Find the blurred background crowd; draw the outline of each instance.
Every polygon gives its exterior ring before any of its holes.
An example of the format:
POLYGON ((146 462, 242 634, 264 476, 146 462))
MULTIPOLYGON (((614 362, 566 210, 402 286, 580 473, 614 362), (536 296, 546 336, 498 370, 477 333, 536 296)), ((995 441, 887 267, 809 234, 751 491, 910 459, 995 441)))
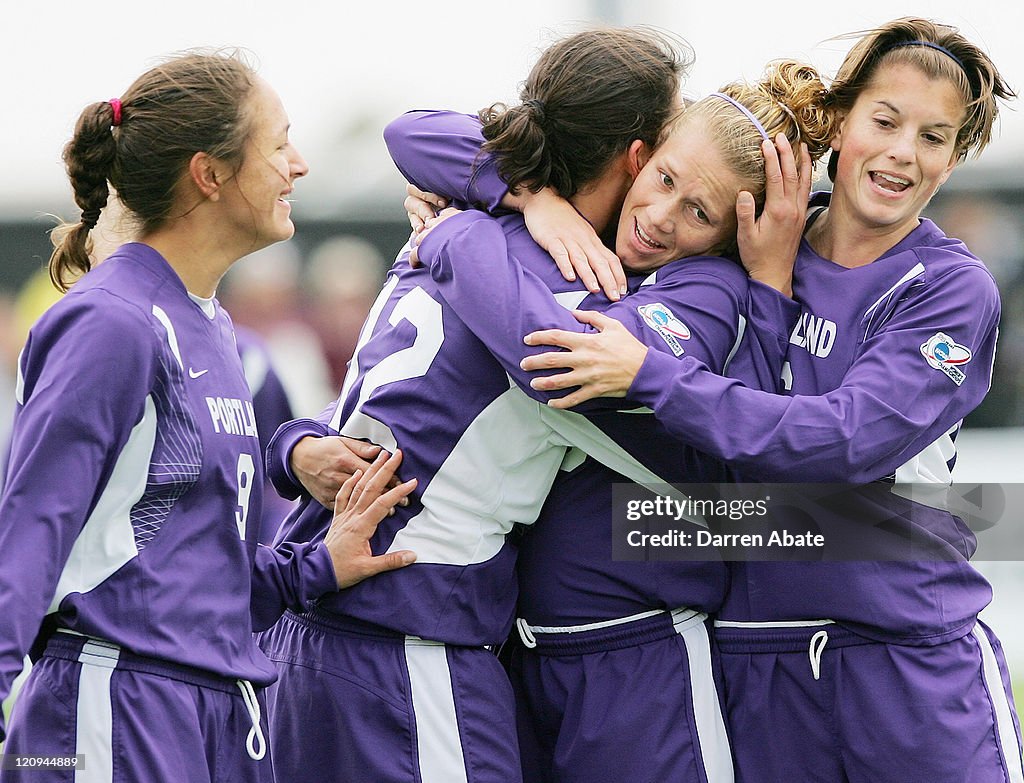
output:
MULTIPOLYGON (((408 238, 409 229, 401 204, 404 196, 399 183, 380 210, 385 219, 297 221, 296 238, 254 254, 232 268, 217 295, 236 323, 262 337, 273 368, 277 371, 296 415, 313 416, 337 395, 365 316, 383 282, 387 269, 408 238)), ((1024 427, 1024 181, 1018 189, 947 185, 926 211, 950 235, 963 239, 991 270, 1003 294, 1003 316, 992 389, 984 402, 966 421, 967 428, 1024 427)), ((4 260, 0 277, 0 399, 13 400, 16 358, 32 323, 58 295, 50 283, 44 266, 48 253, 47 224, 39 220, 0 224, 4 260)), ((11 410, 0 411, 0 440, 6 435, 11 410)))
MULTIPOLYGON (((230 312, 236 324, 260 337, 296 415, 314 415, 337 396, 364 317, 383 282, 386 270, 409 234, 397 220, 387 233, 392 245, 384 248, 359 233, 349 233, 344 226, 319 226, 310 231, 298 230, 306 239, 278 244, 250 256, 232 268, 217 294, 220 301, 230 312)), ((33 322, 58 296, 41 261, 47 252, 45 231, 36 223, 32 246, 21 249, 21 274, 12 274, 20 264, 8 261, 0 282, 0 400, 13 401, 17 357, 33 322)), ((0 440, 5 439, 11 412, 7 404, 0 420, 0 440)), ((4 253, 12 253, 10 241, 4 243, 4 253)), ((11 229, 0 223, 0 233, 11 229)))

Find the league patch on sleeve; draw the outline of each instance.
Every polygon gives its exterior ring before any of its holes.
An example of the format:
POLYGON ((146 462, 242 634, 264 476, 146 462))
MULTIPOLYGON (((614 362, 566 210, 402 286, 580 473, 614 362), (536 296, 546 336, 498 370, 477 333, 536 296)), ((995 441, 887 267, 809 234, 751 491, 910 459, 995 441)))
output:
POLYGON ((967 377, 960 367, 970 362, 972 355, 971 349, 957 343, 946 334, 939 332, 921 346, 921 353, 932 368, 939 370, 945 374, 959 387, 967 377))
POLYGON ((679 356, 685 353, 680 341, 689 340, 691 336, 689 328, 680 320, 662 303, 656 302, 650 304, 638 306, 637 309, 647 326, 655 330, 667 343, 675 356, 679 356))

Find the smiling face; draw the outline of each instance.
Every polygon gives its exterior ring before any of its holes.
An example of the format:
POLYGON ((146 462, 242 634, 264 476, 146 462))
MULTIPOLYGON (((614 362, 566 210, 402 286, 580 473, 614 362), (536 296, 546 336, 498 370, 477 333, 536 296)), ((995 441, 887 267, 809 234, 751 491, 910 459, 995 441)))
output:
POLYGON ((857 99, 841 125, 831 147, 840 152, 830 212, 873 233, 891 235, 901 238, 918 226, 919 215, 938 188, 949 176, 957 161, 955 142, 964 117, 964 106, 958 90, 949 81, 930 78, 914 65, 893 64, 880 67, 857 99))
POLYGON ((243 164, 224 191, 230 221, 254 243, 250 252, 292 237, 294 230, 288 198, 293 189, 295 180, 308 172, 307 163, 288 139, 289 124, 288 117, 276 92, 264 80, 256 80, 249 103, 251 128, 245 147, 243 164))
POLYGON ((678 258, 720 253, 734 242, 737 225, 735 207, 738 192, 752 189, 753 183, 746 182, 727 165, 716 143, 699 118, 683 120, 665 141, 660 144, 640 171, 627 195, 620 214, 616 239, 616 252, 626 269, 637 272, 654 270, 678 258))

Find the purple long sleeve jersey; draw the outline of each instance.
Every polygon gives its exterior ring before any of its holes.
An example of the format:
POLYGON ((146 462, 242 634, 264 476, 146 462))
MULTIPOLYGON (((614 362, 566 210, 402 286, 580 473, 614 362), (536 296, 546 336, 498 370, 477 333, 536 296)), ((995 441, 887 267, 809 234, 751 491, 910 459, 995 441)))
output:
MULTIPOLYGON (((363 620, 410 635, 456 644, 475 645, 500 643, 511 625, 516 589, 514 574, 515 551, 505 539, 516 524, 534 522, 556 473, 576 445, 638 482, 657 483, 665 481, 579 413, 552 410, 518 386, 509 375, 526 385, 526 373, 518 369, 519 353, 497 359, 440 294, 428 268, 410 269, 405 253, 396 262, 366 322, 338 402, 323 413, 319 422, 301 419, 283 426, 272 441, 268 457, 270 475, 281 494, 296 496, 301 490, 287 470, 287 457, 296 441, 312 431, 361 438, 404 453, 402 475, 420 480, 411 502, 381 522, 370 544, 374 552, 410 548, 418 554, 416 564, 383 574, 319 600, 320 609, 363 620)), ((306 495, 282 526, 277 541, 320 540, 332 514, 306 495)), ((519 316, 497 299, 480 312, 494 328, 503 329, 519 316)), ((587 292, 571 291, 578 301, 587 292)))
POLYGON ((109 640, 133 652, 264 685, 276 679, 275 669, 253 642, 252 630, 270 626, 287 606, 302 608, 308 600, 336 587, 332 563, 324 547, 305 544, 282 547, 278 553, 256 544, 263 474, 253 409, 229 319, 215 300, 195 301, 163 258, 149 246, 128 243, 80 281, 34 325, 19 361, 16 410, 7 476, 0 505, 0 697, 6 696, 47 615, 53 626, 109 640))
MULTIPOLYGON (((659 419, 680 438, 731 463, 751 479, 781 482, 841 482, 950 483, 956 455, 955 437, 963 418, 980 403, 990 387, 1000 312, 999 292, 990 273, 959 241, 945 236, 933 222, 923 218, 917 228, 872 264, 850 269, 818 256, 806 241, 801 244, 794 273, 794 295, 804 308, 791 335, 785 371, 789 395, 767 395, 711 373, 689 358, 673 363, 650 351, 629 393, 652 408, 659 419)), ((872 638, 931 645, 969 633, 980 610, 992 599, 990 586, 968 561, 976 540, 963 521, 945 511, 917 507, 910 520, 921 540, 948 544, 958 555, 951 561, 791 563, 751 563, 739 565, 721 618, 745 623, 830 618, 872 638)), ((811 208, 828 205, 828 194, 816 194, 811 208)))

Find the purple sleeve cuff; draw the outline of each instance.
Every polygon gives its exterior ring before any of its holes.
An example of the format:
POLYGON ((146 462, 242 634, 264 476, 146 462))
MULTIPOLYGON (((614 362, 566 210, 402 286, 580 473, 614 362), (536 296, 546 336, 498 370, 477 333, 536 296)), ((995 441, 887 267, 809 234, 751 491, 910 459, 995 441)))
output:
POLYGON ((333 564, 326 546, 309 542, 297 543, 285 542, 273 548, 258 544, 254 563, 251 602, 253 630, 259 632, 273 626, 287 608, 298 613, 306 611, 310 602, 338 589, 333 564))
POLYGON ((327 546, 322 543, 312 545, 307 553, 304 566, 306 577, 304 584, 306 590, 302 602, 307 603, 327 594, 338 590, 337 578, 332 559, 327 546))
POLYGON ((268 445, 266 455, 266 472, 274 487, 281 496, 288 499, 295 499, 304 493, 305 489, 292 473, 290 466, 290 456, 293 448, 299 441, 308 436, 321 437, 333 434, 328 426, 313 419, 296 419, 280 426, 268 445))
POLYGON ((674 376, 685 368, 699 363, 689 357, 677 358, 671 354, 655 350, 648 350, 646 357, 626 395, 627 399, 654 409, 672 383, 674 376))
POLYGON ((488 212, 493 214, 507 211, 502 206, 502 201, 509 189, 507 184, 501 177, 498 172, 497 160, 492 154, 486 154, 480 158, 473 173, 469 187, 470 203, 480 204, 488 212))
POLYGON ((776 289, 755 280, 749 280, 749 294, 750 314, 755 328, 768 330, 777 337, 787 342, 802 310, 801 304, 793 299, 784 295, 776 289))

